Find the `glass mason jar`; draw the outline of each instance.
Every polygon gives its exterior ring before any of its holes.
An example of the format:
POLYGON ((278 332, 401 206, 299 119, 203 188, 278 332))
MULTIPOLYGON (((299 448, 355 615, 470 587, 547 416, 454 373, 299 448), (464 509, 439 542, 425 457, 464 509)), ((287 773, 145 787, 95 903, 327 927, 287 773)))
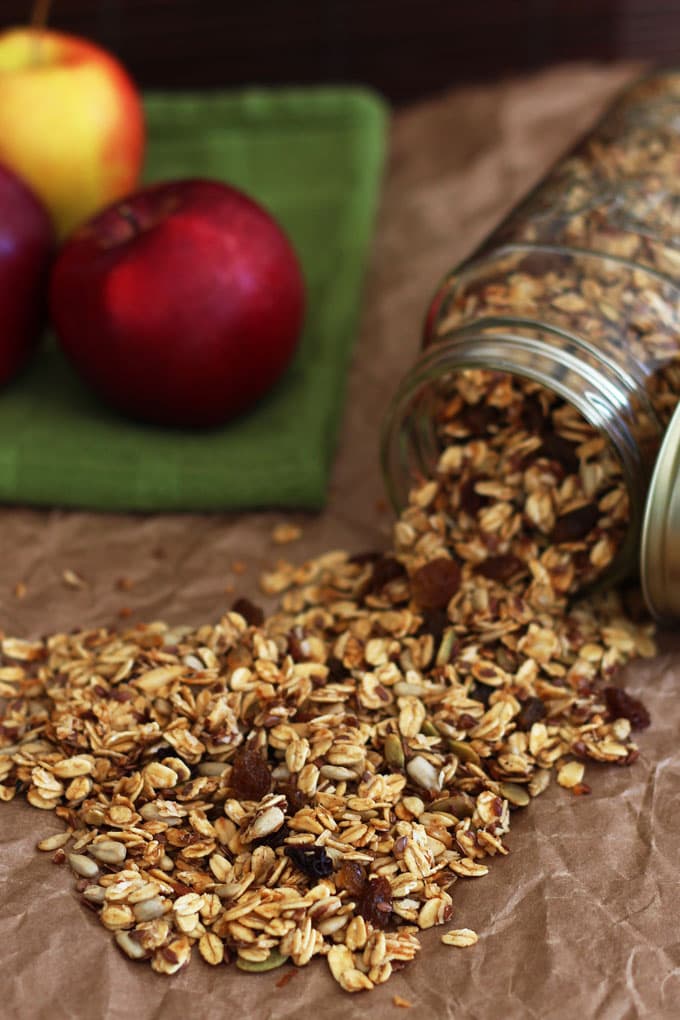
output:
MULTIPOLYGON (((528 472, 527 484, 533 487, 542 471, 576 509, 556 522, 547 497, 535 528, 579 550, 573 589, 617 581, 638 570, 642 545, 641 578, 650 608, 660 617, 680 614, 680 539, 680 511, 672 492, 680 423, 668 428, 680 398, 680 73, 663 73, 644 80, 626 92, 593 130, 530 194, 465 263, 446 275, 435 294, 425 320, 421 354, 396 393, 383 429, 382 460, 388 494, 397 509, 404 505, 414 480, 441 470, 457 470, 455 444, 469 441, 521 449, 524 460, 508 463, 528 472)), ((463 485, 457 511, 474 516, 479 496, 466 506, 463 485)))

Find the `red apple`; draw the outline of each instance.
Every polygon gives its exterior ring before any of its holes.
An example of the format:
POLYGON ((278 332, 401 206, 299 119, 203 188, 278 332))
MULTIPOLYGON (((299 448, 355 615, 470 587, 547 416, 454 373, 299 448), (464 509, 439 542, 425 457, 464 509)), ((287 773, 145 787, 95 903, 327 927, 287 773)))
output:
POLYGON ((36 345, 45 316, 45 291, 49 262, 53 246, 53 236, 49 215, 32 191, 9 169, 0 164, 0 386, 9 381, 23 365, 36 345))
POLYGON ((264 209, 236 188, 204 179, 157 184, 113 205, 77 231, 65 244, 54 266, 50 284, 50 313, 61 345, 78 372, 109 404, 135 417, 162 424, 189 426, 215 426, 249 407, 274 385, 291 359, 300 333, 304 307, 304 287, 298 259, 284 232, 264 209))

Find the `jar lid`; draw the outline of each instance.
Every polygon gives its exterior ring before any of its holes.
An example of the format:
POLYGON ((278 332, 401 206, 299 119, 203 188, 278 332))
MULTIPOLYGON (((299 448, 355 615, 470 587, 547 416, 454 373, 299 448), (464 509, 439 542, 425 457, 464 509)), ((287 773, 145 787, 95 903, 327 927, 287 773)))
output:
POLYGON ((680 616, 680 405, 678 405, 667 429, 656 460, 646 502, 642 531, 640 551, 640 574, 643 594, 649 610, 658 620, 665 621, 677 620, 680 616))

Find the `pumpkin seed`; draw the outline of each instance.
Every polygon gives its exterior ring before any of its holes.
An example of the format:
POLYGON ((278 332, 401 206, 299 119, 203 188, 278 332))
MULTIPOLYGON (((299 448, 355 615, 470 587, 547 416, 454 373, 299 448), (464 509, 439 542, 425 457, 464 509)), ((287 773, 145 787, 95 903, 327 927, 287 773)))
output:
POLYGON ((289 957, 282 954, 276 950, 271 950, 268 957, 264 960, 260 961, 252 961, 237 957, 236 962, 236 966, 241 970, 254 973, 259 973, 269 971, 277 968, 286 963, 289 957))
POLYGON ((384 747, 384 755, 387 763, 396 768, 403 768, 405 763, 405 758, 401 739, 395 734, 391 733, 386 736, 384 747))
POLYGON ((446 665, 450 660, 452 651, 456 642, 456 636, 453 628, 448 628, 444 633, 443 637, 436 656, 436 665, 446 665))
POLYGON ((468 742, 450 739, 447 742, 449 750, 456 754, 460 761, 477 765, 481 765, 481 759, 468 742))
POLYGON ((421 733, 428 736, 435 737, 439 737, 440 735, 438 730, 434 723, 427 719, 423 724, 421 728, 421 733))
POLYGON ((433 801, 429 806, 430 812, 449 812, 457 818, 460 819, 473 816, 474 810, 474 804, 471 798, 463 793, 459 793, 433 801))
POLYGON ((526 807, 530 802, 531 798, 526 788, 518 784, 510 782, 503 782, 499 784, 499 789, 501 796, 507 800, 510 804, 516 807, 526 807))

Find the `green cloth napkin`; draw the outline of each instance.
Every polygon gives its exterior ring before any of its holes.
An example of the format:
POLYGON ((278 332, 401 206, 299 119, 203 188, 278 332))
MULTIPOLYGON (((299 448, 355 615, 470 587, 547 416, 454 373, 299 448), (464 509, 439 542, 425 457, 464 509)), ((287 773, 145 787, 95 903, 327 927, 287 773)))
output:
POLYGON ((81 384, 50 339, 25 374, 0 395, 0 501, 113 510, 217 510, 267 506, 317 508, 323 504, 342 406, 348 361, 357 327, 363 274, 379 190, 384 151, 386 108, 377 96, 361 88, 326 88, 208 94, 149 94, 145 100, 148 129, 147 181, 194 176, 222 179, 242 188, 265 205, 288 232, 302 260, 308 291, 308 310, 304 335, 293 363, 275 390, 246 415, 214 431, 171 430, 130 422, 104 406, 81 384))

